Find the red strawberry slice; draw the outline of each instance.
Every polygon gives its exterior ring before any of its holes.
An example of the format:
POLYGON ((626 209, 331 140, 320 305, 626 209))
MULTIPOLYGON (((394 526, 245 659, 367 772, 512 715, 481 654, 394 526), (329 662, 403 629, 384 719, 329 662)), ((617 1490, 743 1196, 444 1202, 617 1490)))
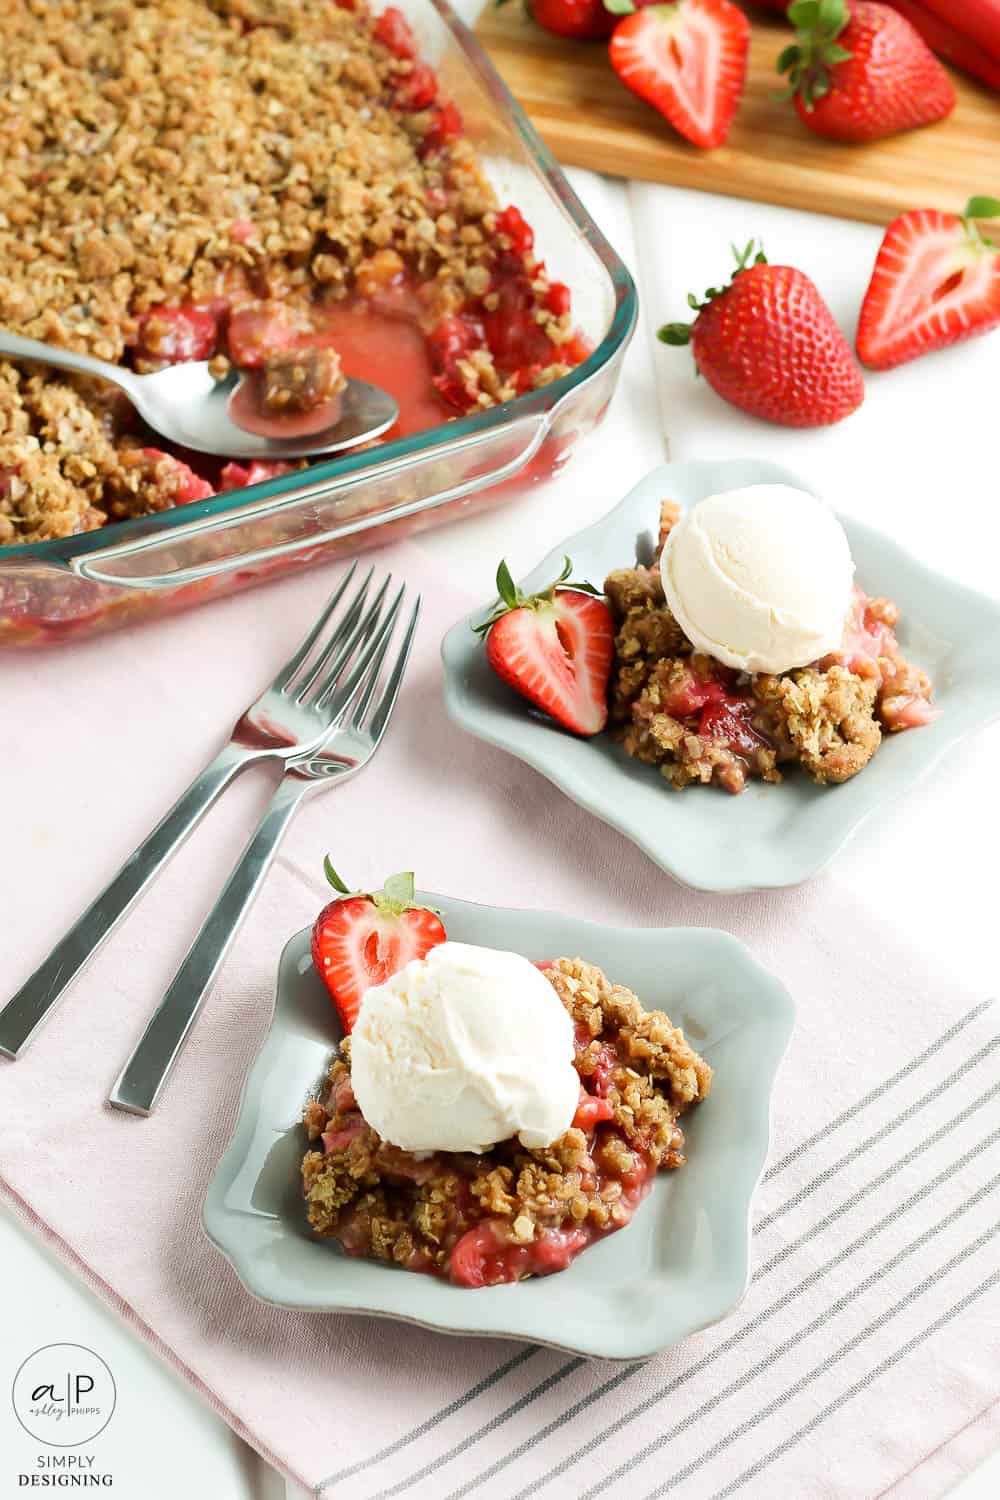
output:
POLYGON ((415 62, 411 73, 400 79, 395 88, 393 98, 395 105, 401 110, 414 112, 428 109, 434 102, 437 95, 437 79, 432 69, 425 63, 415 62))
POLYGON ((701 677, 689 669, 662 694, 662 706, 664 711, 675 718, 688 718, 698 714, 709 706, 724 704, 727 700, 726 690, 722 682, 713 677, 707 678, 701 677))
POLYGON ((581 1087, 577 1108, 571 1126, 580 1129, 589 1134, 596 1129, 596 1125, 614 1120, 613 1108, 607 1099, 593 1096, 581 1087))
POLYGON ((601 732, 607 721, 606 693, 613 655, 614 625, 607 603, 589 584, 566 583, 572 565, 567 557, 562 574, 550 588, 536 595, 524 596, 516 588, 504 561, 500 564, 496 581, 502 604, 476 632, 486 634, 487 660, 501 679, 567 729, 586 737, 601 732))
POLYGON ((412 959, 423 958, 431 949, 446 940, 445 928, 438 914, 414 902, 414 880, 412 871, 390 877, 378 893, 350 892, 326 858, 324 868, 328 881, 341 895, 322 909, 313 926, 311 947, 314 967, 327 986, 345 1031, 352 1030, 366 989, 384 983, 412 959))
POLYGON ((754 706, 748 699, 727 698, 723 702, 707 705, 700 716, 698 734, 703 738, 724 743, 736 754, 750 757, 757 750, 767 745, 767 741, 754 727, 752 721, 754 706))
POLYGON ((169 454, 149 446, 142 451, 158 479, 172 478, 174 484, 173 499, 175 504, 184 504, 212 497, 216 492, 212 485, 200 476, 188 465, 169 454))
POLYGON ((224 493, 264 482, 292 471, 292 465, 283 461, 269 460, 252 460, 245 466, 235 461, 231 461, 222 468, 220 478, 219 493, 224 493))
POLYGON ((373 34, 389 51, 399 58, 412 59, 416 57, 418 50, 415 37, 407 19, 397 7, 389 6, 378 16, 373 27, 373 34))
POLYGON ((261 369, 271 355, 305 343, 313 331, 312 322, 305 311, 273 299, 246 302, 232 312, 227 332, 228 351, 233 362, 241 369, 261 369))
POLYGON ((1000 200, 973 197, 962 216, 927 209, 907 212, 891 223, 882 242, 860 315, 856 348, 863 363, 874 369, 888 369, 928 352, 987 331, 1000 324, 1000 249, 978 231, 973 219, 1000 216, 1000 200))
POLYGON ((141 316, 138 337, 138 353, 142 356, 169 364, 207 359, 212 354, 218 342, 218 321, 209 308, 191 304, 177 306, 155 306, 141 316))
POLYGON ((422 155, 428 155, 441 150, 451 142, 462 135, 464 127, 462 116, 455 103, 448 101, 436 109, 424 135, 419 149, 422 155))
POLYGON ((456 1242, 452 1249, 449 1268, 451 1280, 459 1285, 474 1288, 500 1284, 516 1279, 516 1263, 518 1258, 527 1259, 524 1248, 512 1245, 509 1226, 501 1219, 484 1219, 465 1232, 456 1242))
MULTIPOLYGON (((681 0, 676 4, 647 6, 625 17, 614 30, 609 49, 611 63, 624 84, 659 111, 686 139, 703 148, 714 148, 724 142, 744 88, 751 23, 731 0, 681 0)), ((627 8, 617 0, 614 9, 627 8)))

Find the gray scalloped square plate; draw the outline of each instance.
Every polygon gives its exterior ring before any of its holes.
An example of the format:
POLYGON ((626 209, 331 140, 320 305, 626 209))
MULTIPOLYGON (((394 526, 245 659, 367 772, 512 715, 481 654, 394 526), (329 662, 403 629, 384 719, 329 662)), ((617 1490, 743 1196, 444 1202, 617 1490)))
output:
POLYGON ((767 1159, 771 1089, 793 1025, 794 1007, 786 989, 733 937, 712 929, 617 929, 549 913, 492 908, 425 894, 422 898, 443 910, 450 935, 457 940, 519 951, 530 957, 583 955, 669 1013, 716 1069, 711 1097, 685 1118, 687 1165, 660 1176, 630 1226, 589 1248, 566 1271, 515 1285, 472 1290, 343 1254, 335 1244, 314 1238, 306 1224, 297 1175, 306 1140, 299 1124, 302 1106, 322 1077, 340 1032, 329 998, 311 963, 308 930, 294 936, 281 957, 273 1025, 246 1082, 235 1132, 208 1189, 203 1211, 204 1228, 252 1294, 277 1305, 323 1313, 357 1313, 393 1318, 444 1332, 519 1338, 591 1356, 625 1360, 646 1358, 734 1310, 749 1283, 750 1203, 767 1159))
MULTIPOLYGON (((886 802, 913 787, 958 739, 1000 716, 1000 604, 926 567, 888 537, 842 515, 862 587, 895 600, 902 612, 898 636, 906 654, 931 674, 942 716, 924 729, 888 737, 866 770, 844 785, 819 787, 804 775, 791 774, 778 786, 754 782, 737 798, 710 787, 673 792, 654 768, 636 762, 605 734, 588 740, 571 736, 531 709, 492 672, 471 626, 485 617, 485 607, 456 624, 442 641, 446 704, 450 717, 465 730, 525 761, 585 809, 626 835, 665 871, 689 887, 723 893, 792 886, 818 874, 865 819, 886 802)), ((525 591, 542 588, 559 573, 564 554, 573 558, 574 576, 601 585, 609 570, 629 564, 642 547, 652 548, 661 498, 669 497, 687 507, 710 493, 755 483, 782 482, 810 491, 815 487, 780 465, 754 460, 668 464, 649 474, 622 502, 597 523, 560 543, 520 584, 525 591)))

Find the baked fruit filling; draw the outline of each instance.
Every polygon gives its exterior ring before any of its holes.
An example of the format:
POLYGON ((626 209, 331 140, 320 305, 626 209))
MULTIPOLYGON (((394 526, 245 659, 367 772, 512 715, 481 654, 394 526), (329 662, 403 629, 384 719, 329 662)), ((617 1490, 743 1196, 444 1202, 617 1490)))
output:
POLYGON ((660 1171, 683 1165, 683 1134, 677 1118, 709 1093, 713 1073, 662 1011, 647 1011, 633 992, 610 981, 600 969, 582 960, 562 958, 541 966, 574 1024, 579 1101, 571 1127, 547 1149, 527 1150, 515 1137, 483 1153, 407 1153, 379 1138, 360 1113, 351 1083, 350 1037, 343 1042, 318 1098, 306 1106, 303 1122, 312 1147, 303 1158, 302 1178, 309 1223, 318 1235, 338 1240, 346 1252, 433 1274, 465 1287, 495 1285, 562 1270, 588 1245, 628 1224, 660 1171))
MULTIPOLYGON (((604 581, 615 628, 614 655, 608 691, 609 726, 629 754, 658 768, 674 788, 713 783, 732 793, 741 793, 750 777, 780 783, 783 767, 797 763, 819 784, 844 782, 864 768, 878 749, 884 734, 922 726, 935 718, 929 677, 904 658, 894 631, 899 612, 893 602, 854 590, 841 648, 806 667, 779 675, 737 672, 693 647, 668 607, 658 564, 616 570, 604 581)), ((663 503, 657 557, 680 513, 676 504, 663 503)))
MULTIPOLYGON (((396 396, 401 418, 385 437, 403 436, 510 398, 557 378, 591 352, 571 321, 569 292, 535 256, 533 232, 514 206, 500 206, 467 139, 458 107, 443 95, 403 14, 391 6, 376 17, 363 0, 80 0, 46 6, 13 0, 0 24, 4 45, 0 122, 6 176, 0 227, 0 324, 10 330, 148 372, 179 361, 210 360, 215 374, 250 370, 252 399, 270 419, 293 421, 336 401, 346 375, 369 380, 396 396)), ((0 361, 0 546, 58 538, 200 499, 287 471, 287 464, 230 464, 171 450, 141 425, 126 399, 102 384, 30 366, 0 361)))

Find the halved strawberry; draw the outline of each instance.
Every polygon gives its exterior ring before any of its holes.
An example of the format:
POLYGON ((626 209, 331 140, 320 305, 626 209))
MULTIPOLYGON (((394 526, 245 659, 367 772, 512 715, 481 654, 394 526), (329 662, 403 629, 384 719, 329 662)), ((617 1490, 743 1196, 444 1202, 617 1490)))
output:
POLYGON ((562 574, 547 590, 525 597, 515 586, 505 562, 501 561, 496 580, 501 603, 490 617, 475 629, 486 636, 487 659, 495 672, 514 689, 573 733, 589 736, 601 732, 607 721, 606 693, 613 655, 614 623, 604 598, 589 583, 567 583, 572 566, 567 557, 562 574))
POLYGON ((323 866, 328 882, 341 895, 322 909, 313 926, 311 950, 314 967, 327 986, 345 1031, 351 1031, 367 988, 384 983, 411 960, 420 958, 447 938, 439 914, 414 902, 414 879, 412 871, 387 878, 381 891, 371 893, 351 892, 340 879, 327 856, 323 866))
POLYGON ((605 0, 608 7, 618 13, 632 11, 616 27, 609 45, 610 62, 624 83, 659 111, 684 136, 698 147, 711 148, 723 144, 744 89, 751 24, 744 13, 730 0, 680 0, 675 4, 654 4, 635 11, 632 0, 605 0))
POLYGON ((856 345, 859 358, 872 369, 888 369, 921 355, 1000 325, 1000 248, 982 235, 973 220, 1000 216, 1000 200, 977 196, 969 201, 963 216, 926 209, 906 212, 889 225, 880 248, 860 316, 856 345))

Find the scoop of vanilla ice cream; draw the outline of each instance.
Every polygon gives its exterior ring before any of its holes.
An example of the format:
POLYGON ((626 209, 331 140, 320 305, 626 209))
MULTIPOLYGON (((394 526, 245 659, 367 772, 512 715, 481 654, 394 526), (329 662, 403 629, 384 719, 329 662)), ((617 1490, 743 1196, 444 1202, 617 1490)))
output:
POLYGON ((408 1151, 481 1151, 516 1134, 528 1149, 548 1146, 569 1128, 577 1106, 580 1084, 574 1065, 574 1025, 551 984, 531 962, 516 953, 447 941, 365 993, 351 1037, 351 1080, 362 1115, 382 1138, 408 1151))
POLYGON ((670 532, 661 557, 662 579, 668 605, 693 645, 729 666, 748 672, 780 673, 805 665, 840 647, 852 593, 854 568, 845 532, 830 508, 817 497, 785 484, 761 484, 708 496, 688 510, 670 532))

